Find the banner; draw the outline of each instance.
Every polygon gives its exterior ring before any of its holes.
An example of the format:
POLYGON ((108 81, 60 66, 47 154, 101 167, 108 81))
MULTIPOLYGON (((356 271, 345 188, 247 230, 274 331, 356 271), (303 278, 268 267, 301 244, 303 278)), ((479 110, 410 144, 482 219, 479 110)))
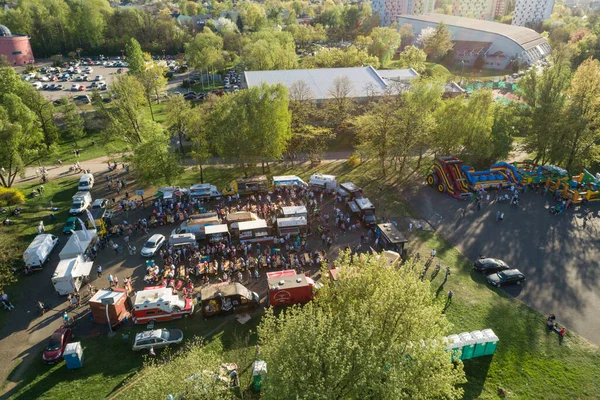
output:
POLYGON ((71 237, 73 241, 77 247, 80 253, 84 253, 84 249, 81 243, 77 234, 74 230, 71 230, 72 235, 71 237))
POLYGON ((94 218, 93 217, 89 209, 86 209, 87 216, 89 220, 89 222, 90 220, 94 229, 97 229, 94 218))
POLYGON ((88 230, 87 230, 85 225, 81 219, 79 218, 77 218, 81 226, 81 229, 83 233, 86 240, 91 240, 88 230))

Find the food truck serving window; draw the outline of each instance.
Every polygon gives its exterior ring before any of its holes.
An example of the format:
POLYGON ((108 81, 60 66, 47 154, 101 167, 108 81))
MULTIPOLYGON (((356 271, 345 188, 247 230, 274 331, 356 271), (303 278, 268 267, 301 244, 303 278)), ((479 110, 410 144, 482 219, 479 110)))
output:
POLYGON ((252 238, 253 234, 252 230, 247 230, 245 231, 240 231, 239 237, 241 238, 239 239, 246 238, 252 238))
POLYGON ((258 230, 254 230, 254 237, 263 237, 268 235, 268 233, 267 229, 256 229, 258 230))

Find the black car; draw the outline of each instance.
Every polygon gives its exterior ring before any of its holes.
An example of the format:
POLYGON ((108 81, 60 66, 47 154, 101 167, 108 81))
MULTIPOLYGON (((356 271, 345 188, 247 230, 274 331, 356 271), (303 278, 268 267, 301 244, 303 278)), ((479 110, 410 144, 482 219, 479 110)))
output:
POLYGON ((520 285, 526 278, 519 270, 515 269, 510 269, 502 271, 486 276, 488 283, 498 288, 507 285, 511 284, 515 284, 520 285))
POLYGON ((474 263, 474 269, 479 272, 488 274, 505 270, 509 270, 509 266, 503 261, 498 259, 490 258, 481 258, 474 263))

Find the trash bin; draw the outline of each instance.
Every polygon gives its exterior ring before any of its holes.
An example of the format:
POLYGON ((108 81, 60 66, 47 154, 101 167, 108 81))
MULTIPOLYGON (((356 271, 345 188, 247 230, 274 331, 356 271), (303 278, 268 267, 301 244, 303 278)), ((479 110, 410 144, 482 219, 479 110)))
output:
POLYGON ((491 355, 495 353, 499 339, 495 333, 490 329, 486 329, 482 330, 482 332, 485 337, 487 342, 486 344, 485 355, 491 355))
POLYGON ((480 357, 485 355, 485 351, 487 343, 487 340, 484 334, 480 331, 472 331, 471 335, 475 341, 475 345, 474 350, 473 357, 480 357))
POLYGON ((266 376, 267 372, 267 365, 265 361, 261 360, 257 360, 252 363, 253 381, 253 389, 257 392, 261 390, 262 383, 266 376))
POLYGON ((80 342, 68 343, 63 354, 63 357, 66 362, 67 369, 72 369, 81 368, 83 364, 84 359, 83 350, 80 342))
POLYGON ((461 360, 471 359, 473 356, 475 344, 475 340, 472 338, 471 334, 467 332, 464 332, 459 334, 459 336, 463 344, 463 349, 462 353, 461 360))
POLYGON ((454 362, 458 360, 462 359, 463 346, 464 346, 459 336, 455 334, 453 334, 446 337, 446 350, 450 352, 451 356, 451 361, 454 362))

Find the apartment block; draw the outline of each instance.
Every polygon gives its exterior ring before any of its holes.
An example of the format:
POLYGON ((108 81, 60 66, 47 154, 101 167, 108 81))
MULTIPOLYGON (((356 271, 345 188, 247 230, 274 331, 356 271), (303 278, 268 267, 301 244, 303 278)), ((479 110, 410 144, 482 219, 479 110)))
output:
POLYGON ((521 26, 525 26, 529 24, 535 24, 546 21, 550 18, 554 6, 555 0, 516 0, 514 15, 512 23, 514 25, 521 26))
POLYGON ((501 16, 505 14, 507 0, 453 0, 453 15, 461 17, 492 21, 497 16, 501 16))
POLYGON ((399 15, 403 14, 408 15, 418 15, 430 13, 434 12, 435 0, 373 0, 372 7, 373 12, 377 12, 381 19, 381 26, 387 26, 391 25, 397 21, 399 15))

